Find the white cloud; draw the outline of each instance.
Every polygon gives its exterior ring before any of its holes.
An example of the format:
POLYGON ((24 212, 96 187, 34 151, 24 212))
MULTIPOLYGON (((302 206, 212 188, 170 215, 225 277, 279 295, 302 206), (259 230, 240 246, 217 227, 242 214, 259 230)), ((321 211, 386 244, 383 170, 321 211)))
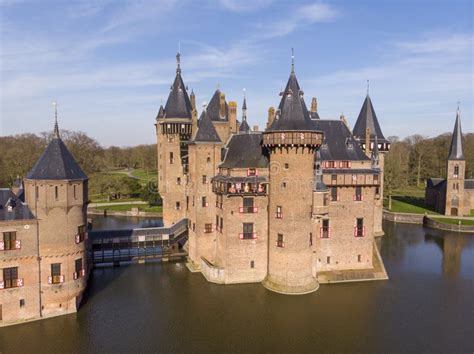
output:
POLYGON ((285 17, 266 23, 258 24, 258 30, 259 34, 257 36, 258 39, 269 39, 287 35, 302 27, 316 23, 329 22, 334 21, 339 15, 338 11, 333 7, 327 4, 320 2, 299 6, 291 13, 285 14, 285 17))
POLYGON ((220 6, 227 10, 235 12, 249 12, 259 10, 271 4, 273 0, 252 0, 254 1, 246 0, 218 0, 220 6))

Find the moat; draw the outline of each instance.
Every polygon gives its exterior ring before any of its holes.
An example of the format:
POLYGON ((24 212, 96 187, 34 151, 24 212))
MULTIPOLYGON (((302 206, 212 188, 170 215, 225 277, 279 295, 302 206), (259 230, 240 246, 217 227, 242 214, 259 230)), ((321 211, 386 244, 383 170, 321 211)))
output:
MULTIPOLYGON (((208 283, 201 274, 191 274, 182 263, 157 263, 95 269, 79 312, 75 314, 3 328, 0 337, 0 353, 47 353, 195 352, 400 352, 474 352, 474 235, 429 230, 417 225, 396 224, 385 222, 384 227, 386 234, 380 241, 380 251, 391 280, 385 281, 323 285, 315 293, 301 296, 285 296, 270 292, 260 284, 224 286, 208 283)), ((123 228, 161 225, 160 220, 113 217, 94 217, 95 228, 123 228)))

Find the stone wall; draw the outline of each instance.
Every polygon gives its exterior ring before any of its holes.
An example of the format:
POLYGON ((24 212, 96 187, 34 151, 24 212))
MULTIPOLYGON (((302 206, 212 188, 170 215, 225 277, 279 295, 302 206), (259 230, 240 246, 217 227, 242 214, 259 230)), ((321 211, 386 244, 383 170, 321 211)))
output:
POLYGON ((36 220, 20 220, 16 221, 4 221, 0 222, 0 236, 3 241, 3 232, 16 232, 16 240, 20 241, 21 248, 19 249, 0 251, 0 281, 3 282, 3 269, 13 267, 18 267, 18 276, 21 280, 20 286, 7 289, 0 289, 0 326, 12 324, 37 318, 40 316, 39 293, 38 251, 37 242, 38 241, 37 232, 36 220))

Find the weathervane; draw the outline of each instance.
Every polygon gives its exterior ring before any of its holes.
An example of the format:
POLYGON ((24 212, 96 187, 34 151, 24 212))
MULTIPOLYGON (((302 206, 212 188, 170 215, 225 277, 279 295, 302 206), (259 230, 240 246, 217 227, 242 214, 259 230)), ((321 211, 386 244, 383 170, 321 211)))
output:
POLYGON ((369 95, 370 82, 371 81, 367 80, 367 95, 369 95))

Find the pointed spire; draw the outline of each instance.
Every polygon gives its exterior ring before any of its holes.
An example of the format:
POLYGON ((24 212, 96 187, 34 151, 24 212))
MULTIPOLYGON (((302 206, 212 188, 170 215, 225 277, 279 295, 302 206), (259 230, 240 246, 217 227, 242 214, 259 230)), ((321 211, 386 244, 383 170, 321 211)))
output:
POLYGON ((176 76, 171 88, 164 110, 165 114, 165 119, 172 118, 185 118, 192 119, 192 106, 181 75, 180 60, 180 52, 176 54, 177 64, 176 76))
POLYGON ((293 74, 295 73, 294 66, 294 60, 295 56, 294 55, 294 49, 292 46, 291 51, 292 49, 291 62, 291 73, 293 74))
POLYGON ((203 143, 207 142, 212 143, 220 143, 221 141, 217 132, 211 119, 207 113, 206 105, 203 105, 203 111, 199 120, 198 129, 195 136, 193 140, 195 142, 199 142, 203 143))
POLYGON ((246 97, 246 93, 245 95, 246 90, 244 87, 243 92, 243 97, 242 114, 242 120, 245 121, 246 121, 247 117, 247 112, 246 97))
POLYGON ((311 118, 303 97, 303 92, 300 87, 294 71, 292 71, 289 78, 286 86, 284 90, 280 95, 282 96, 274 121, 267 129, 267 131, 310 131, 317 130, 314 122, 311 118))
POLYGON ((162 104, 161 104, 156 118, 157 120, 163 118, 164 118, 164 109, 162 104))
POLYGON ((58 105, 56 101, 55 102, 54 100, 52 104, 55 110, 55 121, 53 133, 53 138, 58 139, 60 139, 58 123, 58 118, 57 120, 58 114, 57 107, 58 105))
POLYGON ((177 66, 176 73, 179 74, 181 73, 180 62, 180 57, 181 55, 179 50, 176 55, 177 66))
POLYGON ((356 122, 353 130, 353 134, 357 139, 361 140, 365 139, 366 131, 368 127, 370 130, 370 140, 373 141, 374 137, 377 136, 379 140, 386 141, 386 140, 382 132, 371 100, 368 94, 365 99, 362 107, 356 122))
POLYGON ((462 135, 460 115, 460 110, 458 105, 455 124, 453 132, 448 158, 448 160, 464 160, 463 148, 462 139, 462 135))

